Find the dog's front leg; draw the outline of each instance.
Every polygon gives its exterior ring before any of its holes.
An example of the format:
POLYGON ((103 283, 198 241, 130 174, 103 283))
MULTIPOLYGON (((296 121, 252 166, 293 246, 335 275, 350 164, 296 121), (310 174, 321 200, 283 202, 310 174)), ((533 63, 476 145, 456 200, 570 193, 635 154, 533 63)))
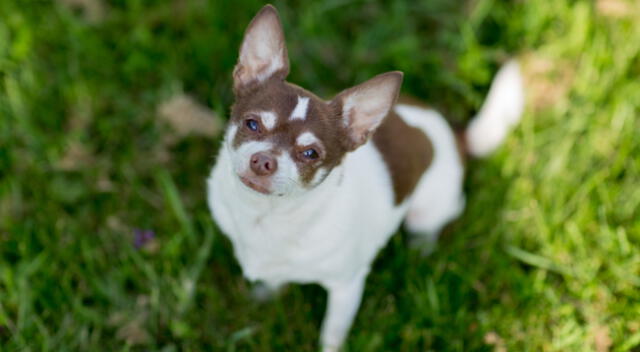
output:
POLYGON ((324 286, 328 292, 328 302, 322 326, 321 336, 322 352, 338 352, 351 326, 360 304, 361 299, 368 270, 367 269, 350 281, 337 283, 332 283, 324 286))

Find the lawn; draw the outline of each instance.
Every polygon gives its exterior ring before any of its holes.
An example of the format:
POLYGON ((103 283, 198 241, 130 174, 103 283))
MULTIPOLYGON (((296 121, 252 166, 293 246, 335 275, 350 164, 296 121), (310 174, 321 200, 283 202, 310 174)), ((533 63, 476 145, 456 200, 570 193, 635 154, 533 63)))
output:
MULTIPOLYGON (((210 218, 205 201, 205 180, 220 142, 215 123, 225 119, 232 101, 231 74, 244 28, 263 3, 259 1, 39 0, 0 0, 0 351, 315 351, 326 296, 318 286, 291 286, 272 302, 254 303, 227 241, 210 218), (198 115, 191 123, 166 117, 172 113, 198 115)), ((407 236, 400 231, 379 256, 367 284, 363 303, 347 343, 346 351, 640 351, 640 5, 634 0, 578 0, 366 1, 274 1, 283 19, 292 66, 290 80, 326 97, 382 71, 395 69, 405 71, 403 90, 446 112, 454 124, 464 124, 479 107, 497 66, 513 54, 521 58, 526 73, 528 104, 523 120, 496 155, 468 163, 467 208, 462 217, 448 228, 435 252, 426 258, 407 247, 407 236)))

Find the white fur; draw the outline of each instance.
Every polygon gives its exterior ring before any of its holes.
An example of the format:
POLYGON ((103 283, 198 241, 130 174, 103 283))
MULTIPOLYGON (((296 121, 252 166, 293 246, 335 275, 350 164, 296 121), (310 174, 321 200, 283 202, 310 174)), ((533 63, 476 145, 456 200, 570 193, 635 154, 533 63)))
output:
POLYGON ((332 283, 350 279, 371 262, 378 250, 395 231, 400 222, 406 206, 395 207, 391 181, 382 157, 370 142, 348 155, 342 165, 335 168, 319 186, 300 195, 283 198, 262 195, 244 186, 235 173, 232 160, 226 148, 223 149, 208 181, 209 191, 209 204, 217 221, 232 240, 246 276, 252 280, 262 280, 267 282, 332 283), (217 210, 223 208, 228 209, 232 215, 222 217, 217 210), (276 253, 269 248, 278 251, 277 258, 272 258, 276 253), (264 245, 254 246, 254 240, 264 245), (363 216, 369 220, 362 223, 363 216))
MULTIPOLYGON (((233 243, 234 252, 242 268, 244 276, 253 281, 260 280, 273 289, 287 282, 302 283, 318 283, 328 290, 328 305, 322 326, 321 339, 323 351, 338 351, 358 310, 366 276, 378 252, 395 232, 405 216, 407 229, 433 240, 444 225, 460 214, 464 206, 464 196, 462 191, 463 169, 453 132, 441 115, 436 111, 398 104, 396 111, 407 123, 420 129, 431 138, 434 151, 434 161, 421 178, 414 193, 400 205, 394 204, 393 187, 389 172, 382 156, 371 141, 345 156, 342 163, 329 172, 323 169, 318 170, 314 182, 321 182, 315 187, 302 192, 293 192, 283 197, 263 195, 244 186, 237 176, 237 158, 243 158, 251 151, 270 147, 269 142, 249 142, 235 150, 230 146, 235 132, 234 126, 230 127, 215 165, 208 180, 208 203, 216 222, 233 243)), ((284 152, 278 159, 279 169, 297 173, 295 162, 284 152)), ((297 184, 299 180, 293 179, 290 184, 297 184)), ((346 100, 345 109, 352 102, 346 100)))
POLYGON ((435 240, 442 227, 459 215, 463 209, 465 203, 464 194, 462 189, 464 172, 462 161, 458 152, 454 133, 444 117, 438 111, 406 105, 397 105, 395 111, 408 124, 424 131, 431 141, 434 152, 433 160, 430 166, 421 178, 414 192, 405 223, 407 229, 415 234, 425 235, 429 241, 435 240))
POLYGON ((281 195, 289 193, 300 192, 300 175, 296 164, 292 159, 289 153, 283 152, 277 157, 278 167, 276 173, 273 177, 273 190, 276 194, 281 195))
POLYGON ((377 253, 399 226, 407 208, 407 204, 395 205, 390 177, 381 155, 370 142, 347 156, 341 165, 333 169, 321 184, 306 192, 287 197, 265 196, 249 189, 242 184, 234 171, 230 148, 223 148, 208 180, 208 202, 214 217, 224 233, 228 235, 234 245, 234 251, 246 277, 252 281, 259 280, 266 282, 271 287, 277 287, 285 282, 308 283, 319 283, 329 290, 329 307, 327 311, 321 339, 325 348, 340 346, 357 311, 365 278, 377 253))
POLYGON ((311 184, 314 185, 314 186, 319 184, 324 178, 327 174, 327 169, 323 168, 319 168, 316 172, 312 181, 311 184))
POLYGON ((224 145, 231 145, 232 142, 236 135, 238 130, 238 126, 234 124, 230 124, 226 131, 224 139, 225 141, 224 145))
POLYGON ((317 138, 313 133, 309 132, 304 132, 298 136, 296 140, 296 144, 300 146, 307 146, 312 144, 318 142, 317 138))
POLYGON ((263 126, 268 130, 272 130, 275 126, 277 119, 277 118, 276 114, 270 111, 264 111, 259 114, 261 118, 263 126))
POLYGON ((496 149, 503 141, 511 127, 518 122, 523 112, 525 95, 518 61, 512 60, 504 65, 497 74, 492 84, 486 100, 478 114, 469 124, 466 135, 467 145, 471 154, 479 157, 487 155, 496 149))
MULTIPOLYGON (((276 171, 271 177, 271 185, 269 190, 274 194, 280 196, 286 194, 294 194, 299 193, 305 189, 301 186, 300 175, 297 166, 288 153, 284 151, 276 155, 278 166, 276 171)), ((255 153, 262 152, 274 152, 274 144, 269 141, 250 141, 242 144, 236 148, 232 148, 230 144, 233 139, 225 137, 225 150, 224 154, 228 154, 235 177, 250 175, 250 162, 251 158, 255 153)), ((230 127, 231 132, 227 132, 227 136, 235 135, 238 127, 235 126, 230 127)))
POLYGON ((291 114, 290 119, 293 120, 299 119, 300 120, 305 120, 306 118, 308 108, 309 98, 307 97, 302 97, 298 96, 297 103, 294 109, 291 114))
POLYGON ((245 143, 238 147, 237 150, 233 151, 233 165, 234 169, 237 174, 246 174, 250 167, 250 159, 255 153, 268 151, 272 149, 274 145, 270 142, 258 141, 251 141, 246 143, 245 143))

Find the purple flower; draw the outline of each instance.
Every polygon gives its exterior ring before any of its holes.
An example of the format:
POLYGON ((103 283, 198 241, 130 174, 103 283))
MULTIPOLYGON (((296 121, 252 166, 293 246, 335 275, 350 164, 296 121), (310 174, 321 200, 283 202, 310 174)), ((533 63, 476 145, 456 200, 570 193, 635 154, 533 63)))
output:
POLYGON ((151 230, 145 229, 135 229, 134 232, 134 239, 133 243, 135 248, 137 249, 141 249, 143 247, 149 242, 155 238, 155 232, 151 230))

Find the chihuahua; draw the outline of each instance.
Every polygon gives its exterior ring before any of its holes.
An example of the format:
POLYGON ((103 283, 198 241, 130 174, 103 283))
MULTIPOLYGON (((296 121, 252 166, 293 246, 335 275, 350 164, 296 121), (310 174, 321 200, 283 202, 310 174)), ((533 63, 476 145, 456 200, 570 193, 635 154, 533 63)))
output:
POLYGON ((404 73, 396 71, 384 73, 343 91, 330 100, 324 100, 305 89, 285 81, 290 69, 283 31, 277 11, 268 4, 260 10, 246 30, 233 75, 235 102, 220 151, 207 183, 208 203, 215 221, 232 242, 235 255, 247 280, 259 283, 263 291, 275 291, 285 283, 316 283, 328 290, 328 303, 320 334, 322 351, 339 351, 358 310, 368 273, 377 254, 403 222, 409 232, 426 243, 433 243, 442 228, 461 213, 464 207, 463 180, 465 155, 484 156, 497 148, 509 130, 519 119, 523 109, 524 97, 519 66, 512 60, 501 68, 492 84, 486 102, 464 132, 457 135, 438 112, 419 104, 397 101, 404 73))

